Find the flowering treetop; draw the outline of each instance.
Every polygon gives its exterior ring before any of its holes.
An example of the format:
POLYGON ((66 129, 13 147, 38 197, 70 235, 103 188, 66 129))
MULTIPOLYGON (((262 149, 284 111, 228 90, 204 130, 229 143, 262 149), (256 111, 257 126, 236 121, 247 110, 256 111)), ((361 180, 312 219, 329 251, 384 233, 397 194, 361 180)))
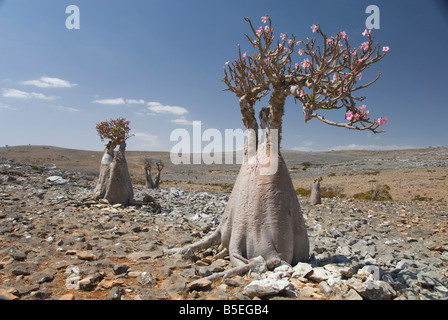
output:
POLYGON ((270 109, 262 111, 270 116, 271 125, 281 130, 281 118, 284 113, 283 107, 286 96, 291 95, 302 103, 305 122, 315 118, 327 124, 357 130, 369 130, 375 133, 385 132, 377 129, 388 121, 386 117, 372 119, 365 105, 358 106, 357 102, 362 102, 366 98, 355 96, 356 92, 376 82, 381 74, 371 81, 362 85, 357 85, 363 76, 363 71, 383 58, 390 49, 386 46, 381 48, 379 44, 374 45, 371 30, 366 30, 362 33, 366 40, 356 47, 350 47, 347 32, 341 31, 332 37, 322 32, 320 25, 311 25, 311 31, 318 34, 321 39, 320 44, 316 44, 316 38, 298 41, 293 34, 282 33, 276 42, 270 17, 266 15, 261 18, 263 25, 256 29, 249 18, 244 18, 249 24, 253 34, 245 36, 255 50, 255 54, 242 53, 239 46, 239 58, 232 62, 227 61, 224 67, 224 75, 223 80, 228 90, 234 92, 240 100, 240 106, 245 124, 247 128, 259 128, 255 121, 253 105, 271 91, 270 109), (335 122, 327 119, 317 110, 332 110, 335 109, 344 109, 346 122, 335 122))
POLYGON ((130 121, 125 118, 121 117, 117 119, 112 119, 103 121, 95 124, 96 129, 102 141, 105 139, 109 139, 108 146, 114 148, 122 142, 135 135, 130 133, 130 126, 129 128, 130 121))

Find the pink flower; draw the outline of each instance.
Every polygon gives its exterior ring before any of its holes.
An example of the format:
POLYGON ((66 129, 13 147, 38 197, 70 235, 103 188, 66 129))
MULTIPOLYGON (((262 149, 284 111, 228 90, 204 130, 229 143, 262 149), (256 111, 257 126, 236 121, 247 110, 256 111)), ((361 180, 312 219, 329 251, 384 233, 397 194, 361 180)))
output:
POLYGON ((299 41, 295 44, 300 45, 302 42, 303 44, 303 41, 299 41))
POLYGON ((295 63, 295 69, 298 69, 299 67, 299 63, 295 63))
POLYGON ((388 46, 384 46, 383 48, 383 52, 388 52, 390 48, 388 46))
POLYGON ((351 55, 356 55, 357 54, 357 50, 355 47, 351 53, 351 55))
POLYGON ((377 121, 378 125, 383 125, 387 124, 388 120, 388 119, 387 117, 381 118, 380 116, 377 121))
POLYGON ((228 61, 224 64, 228 66, 230 62, 231 61, 228 61))
POLYGON ((311 66, 311 63, 307 57, 301 64, 302 67, 307 68, 311 66))
POLYGON ((333 77, 332 81, 335 82, 337 82, 340 78, 338 74, 334 74, 333 77))
POLYGON ((340 33, 339 31, 339 35, 344 39, 348 36, 347 35, 345 31, 341 31, 340 33))
POLYGON ((256 30, 257 35, 261 35, 264 31, 263 27, 261 25, 257 31, 256 30))
POLYGON ((317 32, 319 30, 319 26, 318 26, 314 24, 311 26, 311 28, 313 33, 317 32))
POLYGON ((266 23, 269 18, 269 15, 266 15, 261 17, 261 21, 264 23, 266 23))
POLYGON ((371 30, 365 29, 363 33, 361 34, 364 36, 366 36, 366 34, 369 38, 370 36, 371 30))
POLYGON ((306 51, 303 49, 299 49, 298 51, 299 55, 301 55, 306 51))
POLYGON ((289 39, 288 42, 289 44, 293 43, 293 39, 289 39))
POLYGON ((326 42, 328 45, 333 46, 334 45, 334 41, 331 37, 330 39, 327 39, 326 42))
POLYGON ((362 78, 362 73, 360 73, 357 75, 360 81, 362 78))
POLYGON ((269 26, 265 26, 264 30, 267 34, 270 30, 270 27, 269 26))
POLYGON ((361 45, 361 47, 363 50, 367 50, 369 47, 369 43, 367 40, 365 43, 364 41, 361 45))
POLYGON ((346 119, 348 120, 352 120, 353 116, 352 112, 350 111, 349 110, 346 114, 346 119))
POLYGON ((360 120, 360 114, 356 113, 354 116, 354 120, 356 121, 360 120))
POLYGON ((246 58, 247 57, 247 53, 246 52, 243 54, 243 58, 246 58))
POLYGON ((299 96, 300 98, 306 95, 302 89, 299 94, 299 96))
POLYGON ((361 64, 365 59, 366 58, 361 58, 356 61, 361 64))
POLYGON ((280 33, 280 38, 283 40, 285 40, 286 36, 286 34, 282 33, 280 33))

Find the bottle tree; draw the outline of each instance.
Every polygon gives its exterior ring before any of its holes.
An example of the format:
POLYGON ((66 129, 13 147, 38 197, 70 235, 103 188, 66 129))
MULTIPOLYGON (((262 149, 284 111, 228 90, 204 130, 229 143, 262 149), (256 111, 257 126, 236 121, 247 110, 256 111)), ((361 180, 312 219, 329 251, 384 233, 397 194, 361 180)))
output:
POLYGON ((267 14, 261 19, 263 24, 256 29, 249 18, 245 18, 252 31, 245 36, 253 48, 254 53, 243 52, 239 46, 237 60, 225 63, 223 81, 227 90, 234 93, 238 99, 243 122, 248 134, 245 146, 245 157, 220 224, 214 232, 196 243, 168 251, 182 253, 217 244, 227 251, 234 266, 246 271, 250 259, 259 256, 264 257, 269 268, 275 267, 283 260, 293 265, 309 259, 309 245, 306 228, 297 197, 287 167, 280 151, 282 124, 286 99, 291 96, 301 104, 305 122, 315 119, 329 125, 356 130, 368 130, 375 133, 383 132, 379 127, 387 123, 387 117, 373 119, 365 104, 359 105, 365 98, 357 95, 358 91, 371 85, 379 79, 380 73, 371 81, 359 84, 365 70, 382 59, 390 48, 374 44, 370 29, 363 32, 365 39, 359 46, 351 47, 346 32, 342 31, 333 36, 326 35, 317 24, 310 27, 317 37, 297 41, 296 36, 281 32, 276 39, 270 18, 267 14), (257 121, 255 106, 265 96, 268 100, 267 105, 259 110, 257 121), (331 110, 337 110, 342 121, 326 119, 331 110), (276 163, 274 172, 265 171, 272 163, 276 163), (259 131, 261 138, 258 142, 259 131))
POLYGON ((126 140, 133 136, 130 132, 130 121, 122 117, 103 121, 95 124, 96 129, 102 141, 108 140, 101 162, 98 182, 92 194, 97 198, 103 198, 108 200, 112 204, 118 204, 127 205, 133 197, 133 190, 130 176, 125 156, 126 140), (114 151, 117 146, 120 146, 117 152, 114 151))

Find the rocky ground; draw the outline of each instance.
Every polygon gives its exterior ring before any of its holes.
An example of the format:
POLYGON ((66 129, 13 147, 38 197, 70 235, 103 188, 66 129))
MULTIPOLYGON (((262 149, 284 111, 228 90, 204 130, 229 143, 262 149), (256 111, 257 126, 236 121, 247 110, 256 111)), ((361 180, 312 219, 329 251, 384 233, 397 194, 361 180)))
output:
MULTIPOLYGON (((306 198, 299 197, 310 239, 311 261, 293 266, 284 264, 268 272, 262 258, 256 258, 253 270, 249 274, 210 281, 205 277, 231 268, 228 257, 214 258, 218 248, 213 248, 185 257, 163 255, 163 249, 196 241, 216 229, 229 197, 230 192, 194 191, 177 188, 163 188, 159 190, 149 190, 140 185, 134 185, 136 202, 126 208, 92 200, 89 196, 94 186, 96 177, 83 171, 62 170, 53 165, 41 166, 2 160, 0 166, 0 299, 111 299, 115 300, 164 299, 350 299, 448 299, 448 213, 446 200, 438 199, 423 201, 402 200, 392 201, 355 200, 351 197, 323 199, 323 204, 311 207, 306 198)), ((442 162, 436 166, 446 169, 442 162)))

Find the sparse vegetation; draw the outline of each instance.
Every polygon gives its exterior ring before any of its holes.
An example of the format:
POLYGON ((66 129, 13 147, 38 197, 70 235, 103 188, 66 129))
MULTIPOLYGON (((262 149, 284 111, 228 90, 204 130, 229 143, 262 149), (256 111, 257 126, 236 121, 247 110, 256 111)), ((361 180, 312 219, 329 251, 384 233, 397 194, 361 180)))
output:
MULTIPOLYGON (((323 187, 321 185, 321 197, 324 198, 345 197, 346 195, 342 193, 343 189, 339 187, 335 186, 323 187)), ((295 190, 297 195, 305 197, 309 196, 311 193, 311 191, 312 190, 300 187, 295 190)))
POLYGON ((42 172, 43 170, 44 169, 36 165, 32 165, 31 169, 33 170, 42 172))
POLYGON ((221 183, 208 183, 208 185, 212 186, 216 186, 221 188, 225 190, 232 190, 233 188, 233 184, 221 183))
POLYGON ((358 193, 353 196, 355 199, 362 200, 383 201, 391 201, 393 200, 391 195, 389 191, 390 191, 390 187, 386 184, 382 185, 379 185, 366 192, 362 193, 358 193))
POLYGON ((431 201, 434 199, 432 198, 423 196, 417 195, 413 198, 413 200, 418 201, 431 201))
POLYGON ((304 196, 309 196, 311 194, 311 190, 299 187, 295 191, 297 195, 304 196))
POLYGON ((362 173, 365 175, 376 175, 380 174, 380 171, 378 170, 374 171, 369 171, 362 173))
POLYGON ((343 189, 339 187, 335 186, 332 186, 328 187, 321 187, 321 197, 324 198, 345 197, 346 195, 342 193, 343 189))

